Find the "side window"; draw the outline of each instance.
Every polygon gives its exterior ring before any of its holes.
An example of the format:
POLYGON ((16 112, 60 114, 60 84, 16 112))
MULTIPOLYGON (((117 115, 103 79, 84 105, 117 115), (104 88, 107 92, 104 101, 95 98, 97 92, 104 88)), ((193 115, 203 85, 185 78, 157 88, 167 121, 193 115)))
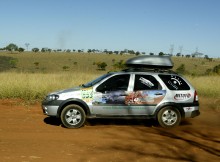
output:
POLYGON ((158 90, 162 89, 159 83, 158 82, 153 76, 149 75, 140 75, 136 74, 135 76, 135 80, 134 91, 143 90, 158 90))
POLYGON ((168 88, 168 89, 173 90, 190 90, 190 87, 189 86, 180 76, 176 75, 159 75, 159 76, 168 88))
POLYGON ((100 85, 98 86, 96 90, 97 92, 101 92, 104 93, 106 91, 127 91, 130 77, 130 74, 125 74, 121 75, 117 75, 112 77, 108 79, 100 85))

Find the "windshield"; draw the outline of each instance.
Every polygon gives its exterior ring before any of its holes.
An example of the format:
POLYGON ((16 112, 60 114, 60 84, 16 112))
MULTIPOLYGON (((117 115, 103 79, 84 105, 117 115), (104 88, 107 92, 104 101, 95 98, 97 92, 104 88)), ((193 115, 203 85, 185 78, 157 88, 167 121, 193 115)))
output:
POLYGON ((91 81, 87 83, 82 85, 84 87, 90 87, 94 85, 102 80, 107 77, 111 75, 112 75, 112 73, 108 73, 106 74, 105 74, 99 77, 94 80, 91 81))

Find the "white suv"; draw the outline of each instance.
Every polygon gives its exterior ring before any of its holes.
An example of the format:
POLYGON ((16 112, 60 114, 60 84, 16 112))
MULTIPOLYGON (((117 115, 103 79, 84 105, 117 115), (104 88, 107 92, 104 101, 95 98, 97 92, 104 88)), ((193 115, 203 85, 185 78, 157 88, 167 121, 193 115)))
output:
POLYGON ((42 104, 43 113, 49 116, 55 116, 61 119, 63 125, 68 128, 78 128, 84 125, 86 118, 153 118, 157 120, 162 127, 173 127, 179 125, 182 118, 193 117, 200 115, 199 108, 198 96, 196 91, 189 82, 179 75, 169 70, 173 67, 173 64, 169 57, 153 56, 140 56, 128 60, 126 64, 129 68, 119 72, 110 72, 90 82, 75 88, 55 92, 48 94, 42 104))

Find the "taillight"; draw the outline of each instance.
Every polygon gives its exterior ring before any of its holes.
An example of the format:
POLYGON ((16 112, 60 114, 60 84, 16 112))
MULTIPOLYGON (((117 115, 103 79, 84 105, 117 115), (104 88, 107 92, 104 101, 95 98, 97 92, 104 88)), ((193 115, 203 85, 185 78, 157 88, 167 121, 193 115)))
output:
POLYGON ((195 91, 194 94, 194 102, 198 102, 199 98, 198 97, 197 91, 195 91))

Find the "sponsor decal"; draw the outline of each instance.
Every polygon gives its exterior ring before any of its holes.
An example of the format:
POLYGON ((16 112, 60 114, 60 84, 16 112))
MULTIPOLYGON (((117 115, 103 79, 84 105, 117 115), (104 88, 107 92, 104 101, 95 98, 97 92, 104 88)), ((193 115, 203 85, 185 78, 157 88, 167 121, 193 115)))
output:
POLYGON ((157 104, 161 102, 165 96, 166 92, 165 90, 150 90, 152 91, 146 90, 148 91, 138 91, 132 92, 116 91, 103 94, 98 92, 95 92, 93 98, 92 104, 97 105, 106 105, 113 104, 117 105, 118 104, 126 106, 127 105, 144 105, 153 104, 157 104))
POLYGON ((171 78, 168 82, 168 84, 170 84, 174 89, 178 90, 179 88, 180 85, 181 87, 182 83, 179 79, 179 78, 175 76, 171 76, 171 78))
POLYGON ((82 99, 86 102, 91 102, 91 101, 93 97, 93 89, 91 88, 87 89, 82 89, 81 91, 81 95, 82 99))
POLYGON ((189 93, 185 93, 187 94, 175 94, 174 99, 177 100, 189 100, 187 99, 191 98, 191 94, 189 93))
POLYGON ((138 80, 140 80, 142 84, 144 84, 149 87, 150 87, 150 88, 154 86, 154 84, 150 81, 142 77, 138 80))
POLYGON ((125 97, 125 104, 128 105, 132 104, 133 105, 138 105, 153 104, 157 104, 162 101, 163 98, 165 97, 166 91, 162 90, 157 90, 159 91, 138 91, 130 93, 129 95, 125 97))

